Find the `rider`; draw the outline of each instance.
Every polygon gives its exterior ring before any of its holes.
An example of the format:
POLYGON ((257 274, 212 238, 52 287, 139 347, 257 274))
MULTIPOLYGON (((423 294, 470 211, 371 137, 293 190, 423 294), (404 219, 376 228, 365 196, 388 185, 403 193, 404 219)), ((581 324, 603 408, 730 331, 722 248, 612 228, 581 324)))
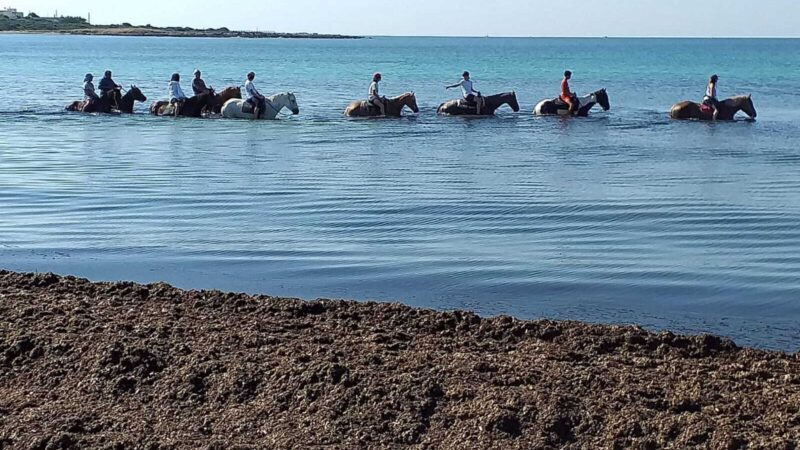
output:
POLYGON ((169 103, 175 105, 174 114, 176 118, 180 113, 182 107, 187 98, 182 89, 180 85, 180 76, 177 72, 171 75, 171 80, 168 85, 169 89, 169 103))
POLYGON ((473 81, 470 80, 470 73, 466 70, 462 75, 462 80, 452 85, 446 87, 446 89, 461 87, 463 98, 470 104, 475 104, 477 109, 476 114, 480 116, 484 103, 484 99, 481 93, 473 89, 473 81))
POLYGON ((569 113, 570 115, 574 114, 578 106, 575 93, 571 92, 569 84, 570 78, 571 80, 572 72, 568 70, 564 72, 564 78, 561 83, 561 89, 560 98, 563 102, 569 106, 569 113))
POLYGON ((717 85, 719 76, 715 74, 710 77, 707 87, 706 93, 703 100, 703 104, 708 106, 713 109, 713 119, 716 120, 718 116, 720 103, 717 99, 717 85))
POLYGON ((93 82, 93 75, 90 73, 86 73, 84 80, 83 88, 84 94, 84 99, 86 103, 85 108, 95 103, 100 99, 96 92, 93 82))
POLYGON ((379 73, 375 73, 373 76, 372 81, 369 87, 368 94, 369 92, 368 100, 371 104, 379 108, 381 117, 386 115, 385 100, 379 93, 379 83, 382 79, 382 75, 379 73))
POLYGON ((112 96, 112 102, 116 103, 118 99, 117 98, 116 92, 122 88, 121 86, 114 82, 112 78, 112 74, 111 70, 106 70, 103 77, 98 84, 98 88, 101 92, 100 97, 105 97, 111 94, 112 96))
POLYGON ((256 119, 259 119, 262 111, 266 106, 266 99, 255 87, 253 81, 255 77, 255 73, 250 71, 247 75, 247 79, 244 86, 248 97, 246 101, 254 106, 254 115, 256 119))
POLYGON ((192 88, 195 95, 206 94, 211 94, 211 90, 206 85, 204 81, 201 77, 201 72, 198 68, 194 72, 194 78, 192 82, 192 88))

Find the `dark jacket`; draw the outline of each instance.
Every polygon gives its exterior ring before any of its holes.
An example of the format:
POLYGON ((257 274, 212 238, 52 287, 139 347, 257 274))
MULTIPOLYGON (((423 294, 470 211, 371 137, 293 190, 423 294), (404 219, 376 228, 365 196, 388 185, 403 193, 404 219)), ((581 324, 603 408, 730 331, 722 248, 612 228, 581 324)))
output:
POLYGON ((205 83, 202 79, 194 78, 192 84, 192 88, 195 95, 199 95, 205 93, 209 93, 209 90, 205 83))
POLYGON ((117 84, 110 78, 103 77, 100 81, 98 85, 98 89, 104 94, 110 91, 117 89, 117 84))

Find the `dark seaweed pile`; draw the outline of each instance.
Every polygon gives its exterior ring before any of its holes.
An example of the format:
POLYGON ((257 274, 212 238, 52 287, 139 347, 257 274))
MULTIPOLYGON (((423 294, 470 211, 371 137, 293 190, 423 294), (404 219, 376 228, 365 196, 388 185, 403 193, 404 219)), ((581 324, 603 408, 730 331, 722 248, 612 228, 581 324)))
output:
POLYGON ((164 284, 94 283, 73 277, 0 271, 0 448, 41 449, 102 448, 107 449, 418 448, 441 449, 495 448, 642 449, 675 448, 752 449, 796 449, 800 441, 800 357, 741 348, 722 338, 652 334, 638 328, 541 321, 527 322, 505 317, 486 319, 464 312, 443 313, 390 304, 320 301, 310 302, 218 292, 185 292, 164 284))

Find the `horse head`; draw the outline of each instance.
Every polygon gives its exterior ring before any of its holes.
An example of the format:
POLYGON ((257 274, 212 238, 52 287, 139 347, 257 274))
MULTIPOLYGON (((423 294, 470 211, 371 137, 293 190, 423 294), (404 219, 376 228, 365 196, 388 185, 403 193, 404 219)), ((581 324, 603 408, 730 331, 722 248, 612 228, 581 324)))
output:
POLYGON ((520 111, 520 107, 519 103, 517 99, 516 93, 517 92, 513 91, 510 94, 510 98, 508 101, 509 106, 511 107, 514 112, 518 112, 520 111))
POLYGON ((610 103, 609 98, 607 92, 605 88, 604 88, 594 93, 597 101, 600 105, 604 111, 608 111, 610 108, 610 103))
POLYGON ((292 91, 287 94, 288 106, 291 111, 293 115, 298 115, 300 112, 299 106, 295 95, 292 91))
POLYGON ((407 106, 415 113, 419 113, 419 108, 417 104, 416 96, 414 92, 411 92, 404 95, 404 100, 405 106, 407 106))
POLYGON ((128 93, 132 96, 135 101, 144 102, 148 99, 147 98, 142 92, 139 87, 135 85, 131 85, 129 90, 128 93))

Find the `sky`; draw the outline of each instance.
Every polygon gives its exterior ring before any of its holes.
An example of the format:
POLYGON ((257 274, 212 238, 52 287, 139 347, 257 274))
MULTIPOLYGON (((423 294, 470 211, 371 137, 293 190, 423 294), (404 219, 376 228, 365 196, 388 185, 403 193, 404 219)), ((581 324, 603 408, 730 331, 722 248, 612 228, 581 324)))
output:
POLYGON ((0 0, 0 7, 14 7, 19 10, 50 16, 57 9, 59 15, 77 15, 85 17, 90 12, 93 23, 116 23, 151 24, 155 26, 227 27, 238 30, 333 33, 363 35, 434 36, 555 36, 664 37, 800 37, 800 0, 492 0, 248 0, 138 0, 127 2, 108 0, 0 0))

